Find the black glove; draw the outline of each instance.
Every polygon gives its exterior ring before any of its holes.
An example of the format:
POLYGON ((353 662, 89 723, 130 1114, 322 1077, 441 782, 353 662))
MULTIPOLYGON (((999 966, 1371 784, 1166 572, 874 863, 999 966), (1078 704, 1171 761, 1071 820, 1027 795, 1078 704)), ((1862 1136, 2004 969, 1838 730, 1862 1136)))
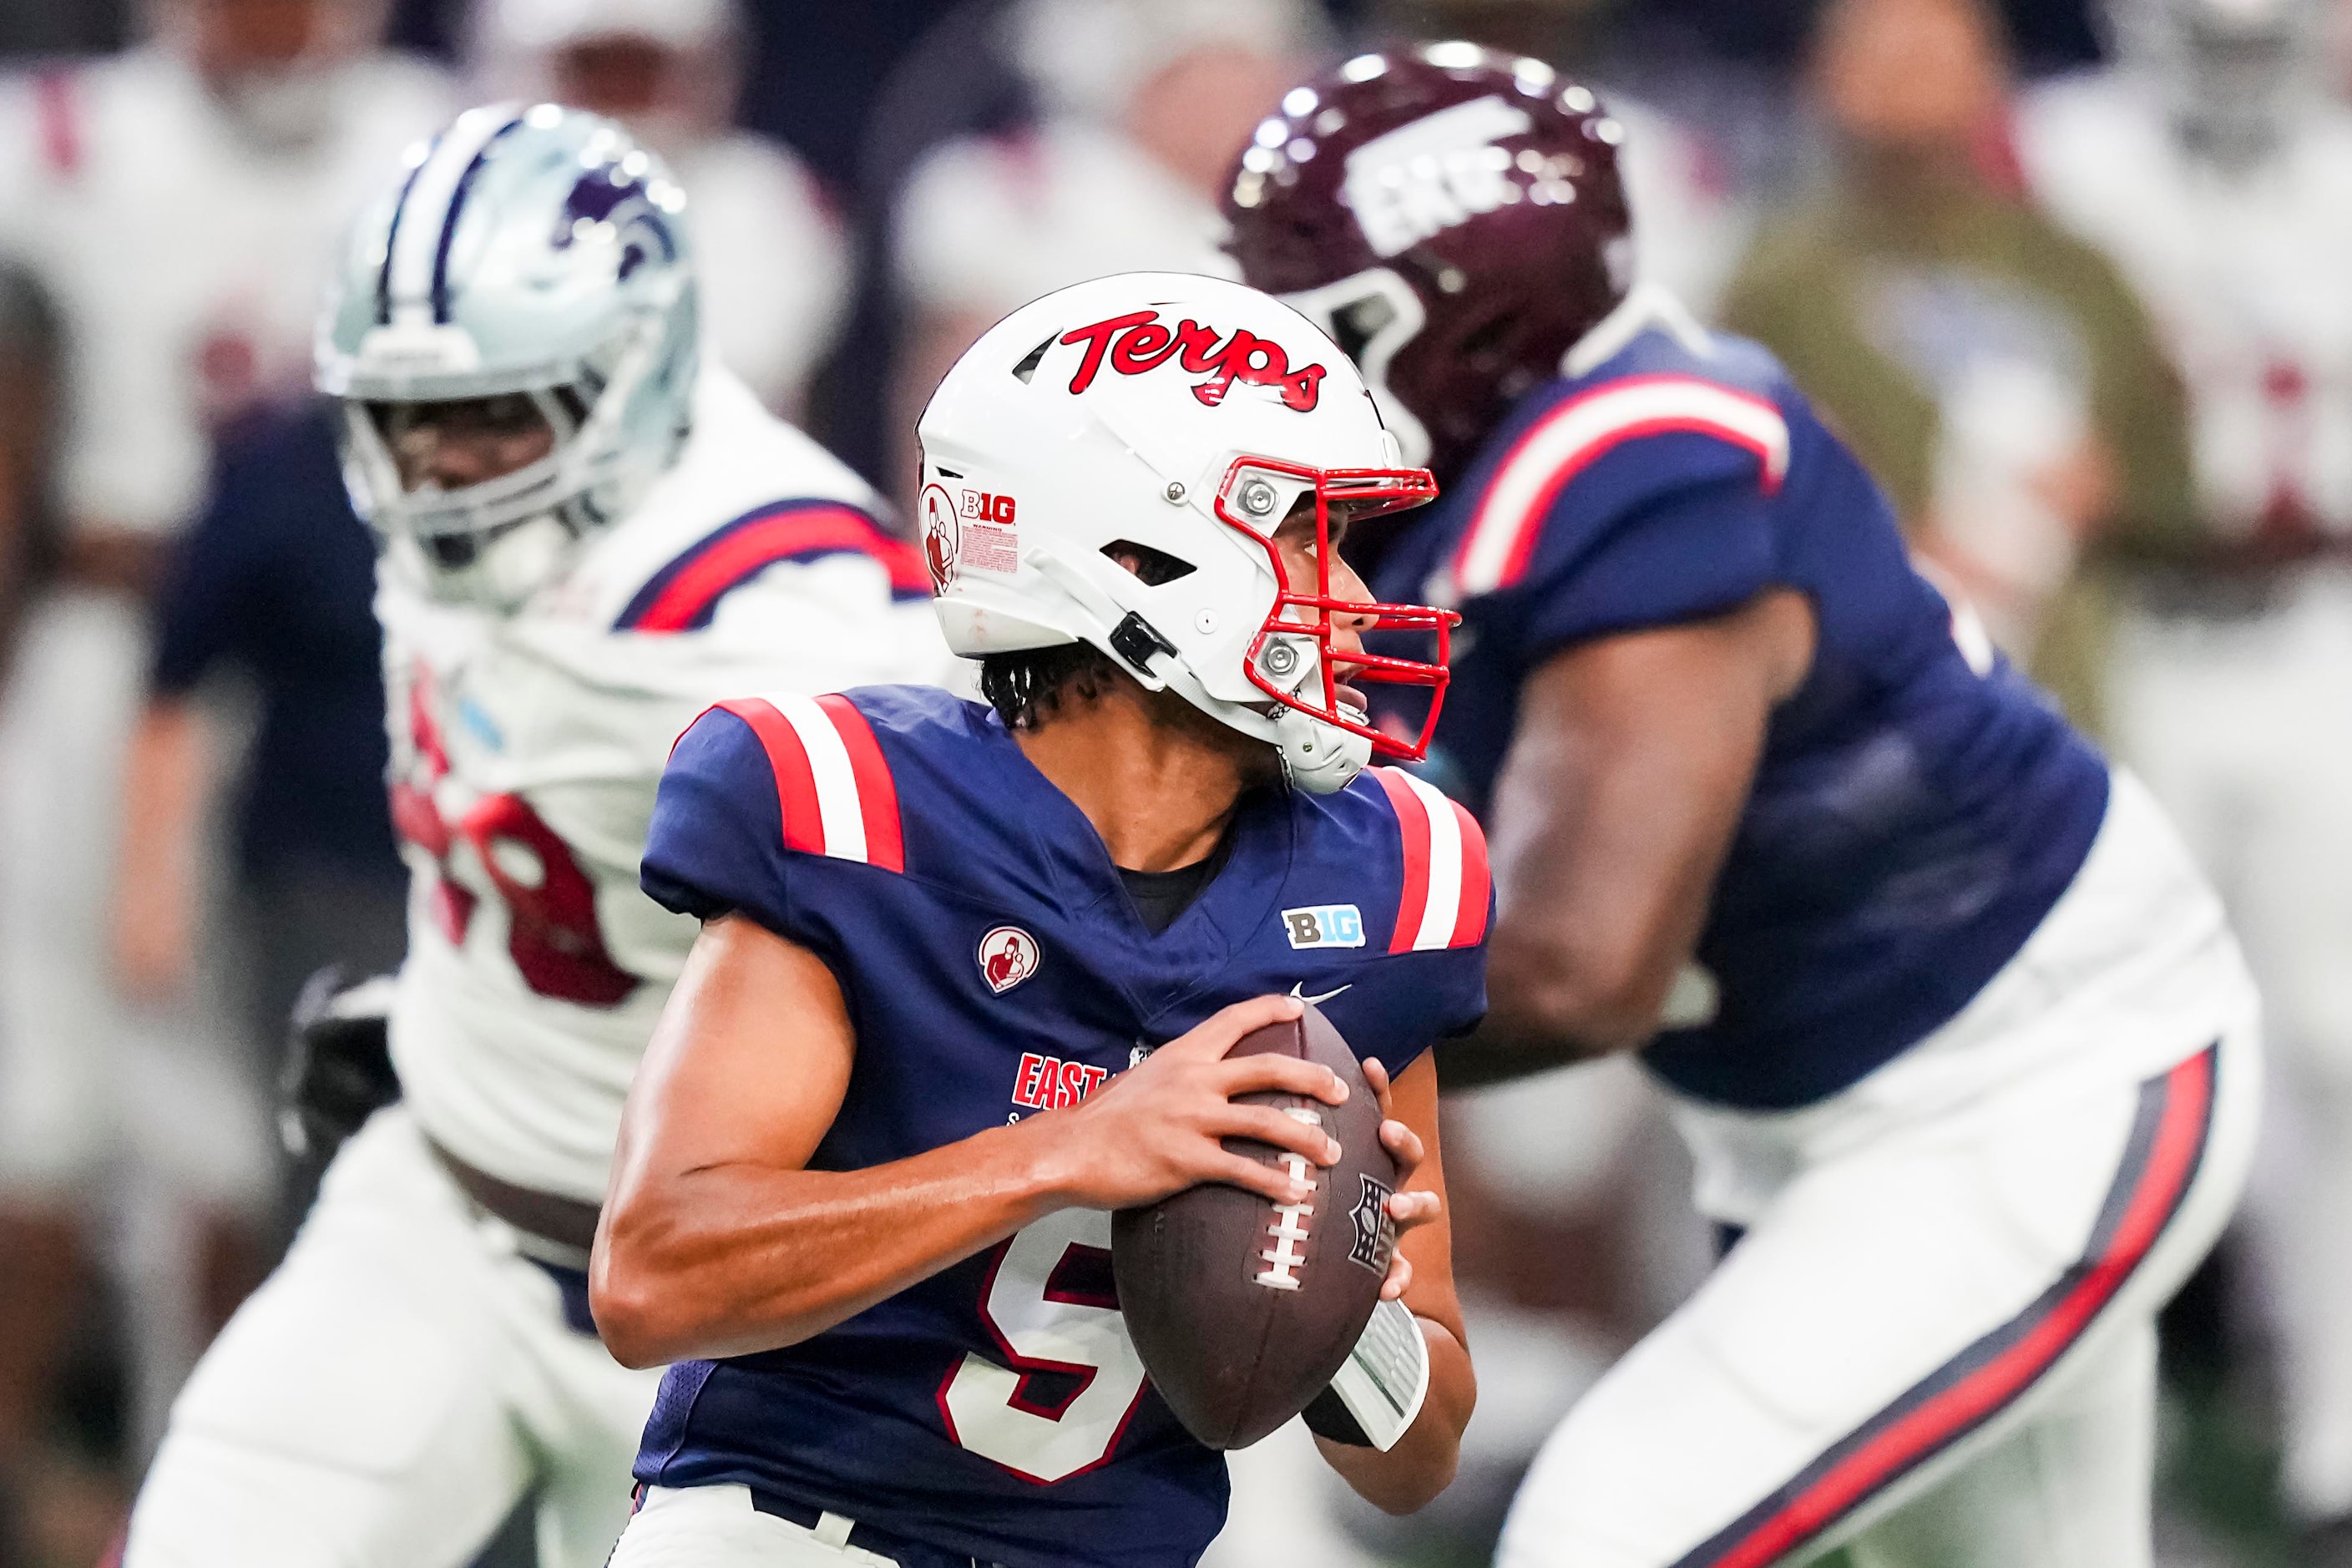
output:
POLYGON ((389 1055, 387 1021, 394 979, 383 975, 352 985, 340 967, 331 965, 314 973, 306 984, 291 1015, 287 1056, 280 1079, 280 1135, 289 1153, 299 1159, 326 1162, 378 1110, 399 1100, 401 1089, 389 1055))
POLYGON ((1375 1446, 1335 1389, 1328 1386, 1302 1411, 1302 1418, 1311 1432, 1330 1441, 1347 1446, 1370 1447, 1375 1446))

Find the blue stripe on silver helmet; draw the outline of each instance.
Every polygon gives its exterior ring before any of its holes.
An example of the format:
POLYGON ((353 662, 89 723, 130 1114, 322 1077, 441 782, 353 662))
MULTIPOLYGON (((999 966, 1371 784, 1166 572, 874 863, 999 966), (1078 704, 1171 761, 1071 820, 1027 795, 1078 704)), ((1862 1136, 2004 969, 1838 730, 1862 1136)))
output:
POLYGON ((436 595, 511 605, 562 569, 579 540, 624 515, 676 457, 688 427, 698 362, 697 288, 683 218, 684 195, 660 162, 610 120, 554 105, 484 107, 459 116, 361 220, 331 293, 316 344, 316 384, 346 402, 346 474, 356 505, 387 543, 436 595), (554 452, 518 472, 455 490, 405 489, 369 405, 469 399, 511 394, 530 395, 558 432, 554 452))
POLYGON ((452 245, 469 189, 486 164, 492 147, 523 123, 519 117, 493 132, 461 173, 449 197, 435 254, 431 289, 434 318, 438 323, 449 321, 449 260, 452 245))

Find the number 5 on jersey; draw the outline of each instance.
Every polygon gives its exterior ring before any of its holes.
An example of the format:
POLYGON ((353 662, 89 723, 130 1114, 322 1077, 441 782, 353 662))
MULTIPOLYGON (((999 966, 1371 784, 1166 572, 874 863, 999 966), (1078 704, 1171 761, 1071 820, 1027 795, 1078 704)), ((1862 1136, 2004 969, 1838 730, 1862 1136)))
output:
POLYGON ((1052 1484, 1107 1461, 1143 1394, 1146 1374, 1118 1308, 1111 1281, 1109 1215, 1070 1209, 1031 1225, 1003 1246, 982 1289, 979 1314, 1011 1366, 969 1352, 943 1383, 938 1399, 950 1436, 961 1447, 1034 1481, 1052 1484))

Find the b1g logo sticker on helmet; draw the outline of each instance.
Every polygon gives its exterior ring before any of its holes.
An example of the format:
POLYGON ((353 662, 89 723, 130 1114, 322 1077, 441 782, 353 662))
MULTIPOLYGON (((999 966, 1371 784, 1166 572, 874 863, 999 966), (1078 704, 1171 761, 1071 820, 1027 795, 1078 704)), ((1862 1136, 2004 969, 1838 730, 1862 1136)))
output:
POLYGON ((1514 160, 1494 143, 1528 132, 1534 123, 1528 112, 1496 96, 1447 108, 1373 139, 1347 154, 1344 193, 1369 245, 1381 258, 1393 257, 1436 234, 1522 198, 1509 174, 1514 160))
POLYGON ((981 939, 976 955, 984 980, 993 994, 1003 994, 1036 973, 1042 958, 1035 940, 1020 927, 1005 925, 992 929, 981 939))
POLYGON ((1143 375, 1176 358, 1183 373, 1209 378, 1192 386, 1194 398, 1209 407, 1222 405, 1234 382, 1279 388, 1283 405, 1301 413, 1316 409, 1327 367, 1316 363, 1293 370, 1284 346, 1240 327, 1221 341, 1221 330, 1187 318, 1172 328, 1161 323, 1157 310, 1143 310, 1075 329, 1058 339, 1065 345, 1087 344, 1084 359, 1068 386, 1072 395, 1084 394, 1093 384, 1107 357, 1113 371, 1123 375, 1143 375))

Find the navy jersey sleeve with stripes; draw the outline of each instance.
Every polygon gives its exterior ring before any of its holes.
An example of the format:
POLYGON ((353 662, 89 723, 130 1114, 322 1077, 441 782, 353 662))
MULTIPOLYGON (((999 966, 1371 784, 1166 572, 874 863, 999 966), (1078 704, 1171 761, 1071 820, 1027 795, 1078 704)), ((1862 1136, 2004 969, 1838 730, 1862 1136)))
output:
POLYGON ((743 914, 781 935, 795 935, 786 895, 782 815, 770 762, 749 721, 724 707, 714 707, 697 720, 678 739, 661 780, 641 868, 644 890, 666 908, 707 920, 731 913, 743 914))

